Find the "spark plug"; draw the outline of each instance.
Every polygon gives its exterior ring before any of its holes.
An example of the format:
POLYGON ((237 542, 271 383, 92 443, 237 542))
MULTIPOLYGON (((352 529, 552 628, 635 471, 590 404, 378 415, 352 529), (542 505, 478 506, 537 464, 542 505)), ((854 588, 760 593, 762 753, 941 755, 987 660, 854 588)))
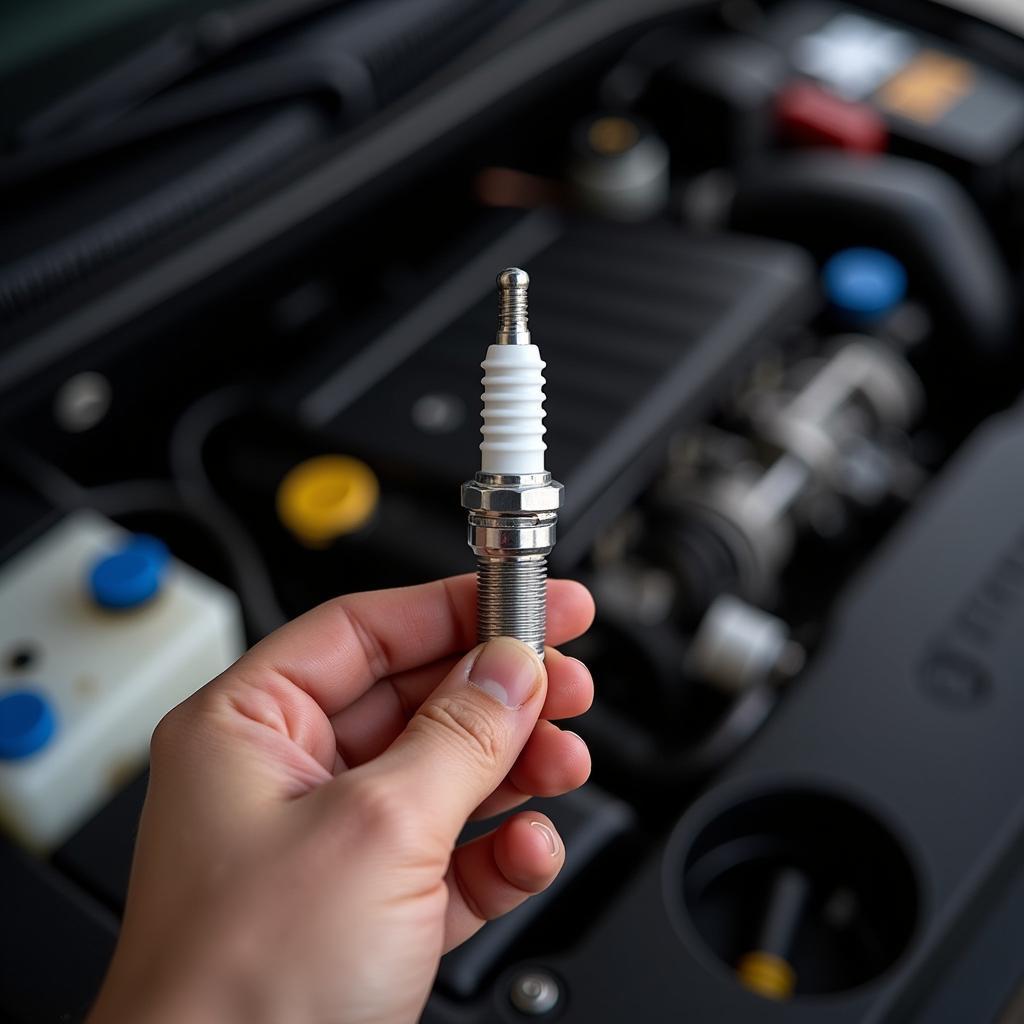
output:
POLYGON ((543 659, 546 628, 547 559, 555 542, 557 515, 564 488, 545 470, 543 363, 538 348, 532 344, 528 326, 527 293, 530 278, 524 270, 509 267, 497 276, 499 299, 498 331, 484 361, 481 460, 481 470, 461 487, 462 506, 468 510, 468 541, 477 561, 478 641, 484 642, 498 635, 512 636, 530 645, 543 659))

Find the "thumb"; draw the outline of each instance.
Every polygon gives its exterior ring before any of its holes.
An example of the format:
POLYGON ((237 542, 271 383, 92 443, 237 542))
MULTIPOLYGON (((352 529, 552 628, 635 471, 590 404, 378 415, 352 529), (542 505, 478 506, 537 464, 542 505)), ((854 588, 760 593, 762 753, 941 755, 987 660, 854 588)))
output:
POLYGON ((398 777, 410 804, 428 812, 432 829, 441 830, 446 841, 454 842, 471 813, 496 789, 513 765, 536 724, 545 699, 547 676, 542 662, 528 645, 508 637, 497 637, 463 658, 425 701, 390 748, 375 761, 374 770, 398 777))

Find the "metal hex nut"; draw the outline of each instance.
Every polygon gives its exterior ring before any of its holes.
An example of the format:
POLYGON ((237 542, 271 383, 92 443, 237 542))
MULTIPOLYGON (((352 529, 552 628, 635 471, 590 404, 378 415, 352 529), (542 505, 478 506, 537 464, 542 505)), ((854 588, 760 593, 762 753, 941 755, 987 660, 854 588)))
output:
POLYGON ((489 511, 503 513, 517 513, 551 511, 556 510, 561 507, 563 485, 555 480, 541 486, 523 487, 499 486, 485 484, 472 480, 462 484, 461 503, 464 508, 473 511, 489 511))

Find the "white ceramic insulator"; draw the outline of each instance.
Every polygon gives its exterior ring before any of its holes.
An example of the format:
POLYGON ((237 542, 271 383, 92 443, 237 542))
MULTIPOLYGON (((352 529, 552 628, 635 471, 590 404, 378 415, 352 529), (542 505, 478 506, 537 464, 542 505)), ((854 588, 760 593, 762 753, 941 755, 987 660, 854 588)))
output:
POLYGON ((543 472, 545 451, 543 418, 544 386, 542 371, 545 365, 535 345, 494 345, 488 348, 486 359, 481 365, 485 373, 482 382, 484 386, 482 419, 481 472, 497 474, 529 474, 543 472))

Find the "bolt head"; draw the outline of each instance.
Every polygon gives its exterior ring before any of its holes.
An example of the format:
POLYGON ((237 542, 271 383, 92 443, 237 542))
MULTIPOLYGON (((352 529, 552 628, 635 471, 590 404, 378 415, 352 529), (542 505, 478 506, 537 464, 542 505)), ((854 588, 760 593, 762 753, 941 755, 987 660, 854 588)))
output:
POLYGON ((485 484, 471 479, 462 485, 461 496, 461 506, 471 511, 488 511, 504 513, 524 513, 553 511, 561 508, 563 485, 557 481, 537 486, 523 487, 485 484))
POLYGON ((109 380, 101 374, 91 371, 85 371, 72 376, 57 391, 54 402, 54 416, 59 426, 69 433, 79 433, 89 430, 97 425, 106 417, 112 403, 112 389, 109 380))
POLYGON ((558 980, 551 974, 544 970, 534 969, 519 973, 512 980, 509 992, 509 998, 512 1005, 524 1015, 539 1016, 549 1013, 559 1004, 561 997, 561 990, 558 980))

